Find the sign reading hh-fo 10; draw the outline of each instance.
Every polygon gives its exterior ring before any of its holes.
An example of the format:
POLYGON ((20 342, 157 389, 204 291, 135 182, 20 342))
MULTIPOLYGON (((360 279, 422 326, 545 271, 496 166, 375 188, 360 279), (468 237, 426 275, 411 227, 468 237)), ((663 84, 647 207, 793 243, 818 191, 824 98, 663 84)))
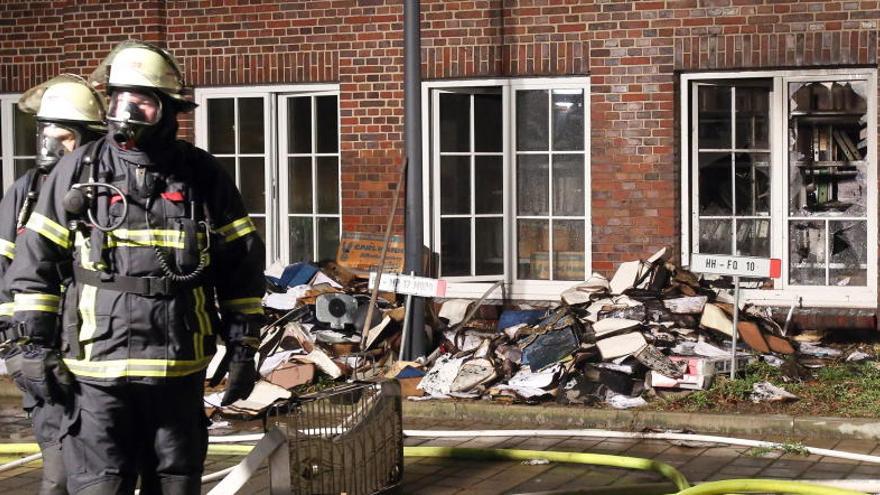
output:
POLYGON ((719 255, 694 253, 691 257, 690 269, 692 272, 758 278, 779 278, 781 274, 781 259, 719 255))

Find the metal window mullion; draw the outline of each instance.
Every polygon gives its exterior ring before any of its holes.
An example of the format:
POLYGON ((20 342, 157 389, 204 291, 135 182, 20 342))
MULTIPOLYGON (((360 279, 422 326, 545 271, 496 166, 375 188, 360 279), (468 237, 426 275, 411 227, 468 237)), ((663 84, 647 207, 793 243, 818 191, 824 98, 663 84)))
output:
MULTIPOLYGON (((731 252, 735 257, 737 254, 737 221, 736 216, 737 212, 736 189, 736 152, 730 151, 731 165, 731 213, 732 217, 731 228, 731 252)), ((736 143, 736 86, 731 85, 731 89, 730 104, 731 108, 730 112, 731 124, 731 150, 735 149, 736 143)))
POLYGON ((239 117, 239 98, 233 96, 234 110, 233 116, 234 136, 235 170, 235 179, 236 185, 241 191, 240 172, 240 126, 238 125, 239 117))
POLYGON ((693 84, 691 98, 690 119, 687 131, 689 139, 692 139, 693 147, 684 152, 691 156, 690 165, 690 179, 691 189, 690 194, 691 202, 690 206, 691 226, 691 231, 693 234, 690 240, 690 253, 699 253, 700 228, 699 195, 700 191, 699 184, 699 151, 700 147, 699 138, 699 133, 693 131, 699 127, 699 93, 701 86, 700 84, 693 84))
POLYGON ((831 262, 830 257, 831 256, 830 241, 829 230, 830 232, 830 222, 829 218, 824 220, 825 234, 825 240, 824 238, 825 246, 825 284, 826 286, 830 285, 830 266, 831 262))

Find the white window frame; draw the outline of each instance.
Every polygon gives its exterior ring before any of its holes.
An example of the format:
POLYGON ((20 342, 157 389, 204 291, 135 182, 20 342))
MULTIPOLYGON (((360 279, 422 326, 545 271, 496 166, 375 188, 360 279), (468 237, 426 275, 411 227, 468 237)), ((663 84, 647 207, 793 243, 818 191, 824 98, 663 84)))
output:
POLYGON ((434 97, 439 91, 481 87, 500 87, 502 91, 502 104, 506 118, 502 121, 503 139, 504 201, 503 210, 504 216, 503 229, 506 263, 503 277, 490 276, 468 277, 452 277, 447 280, 447 297, 466 298, 481 297, 498 278, 503 278, 507 290, 497 289, 488 297, 495 298, 505 297, 520 300, 559 301, 561 292, 577 284, 575 281, 517 280, 515 227, 516 217, 516 187, 514 174, 516 122, 515 107, 513 103, 514 91, 520 89, 581 89, 584 93, 584 185, 586 193, 584 215, 585 219, 584 274, 586 280, 592 273, 592 241, 591 180, 591 100, 589 76, 551 78, 504 78, 424 81, 422 85, 423 172, 424 236, 426 245, 435 254, 439 252, 439 195, 435 193, 439 177, 439 167, 434 166, 438 157, 439 133, 432 132, 438 122, 438 112, 434 112, 434 97))
POLYGON ((877 161, 877 128, 878 122, 877 69, 867 68, 843 69, 787 70, 727 72, 719 71, 681 74, 680 120, 681 150, 681 265, 689 266, 691 253, 695 252, 695 240, 691 234, 697 214, 697 167, 691 168, 693 150, 690 145, 691 137, 696 128, 696 108, 693 102, 696 92, 691 92, 692 82, 758 78, 774 80, 770 104, 771 194, 771 257, 783 259, 782 278, 774 281, 774 289, 745 289, 741 291, 743 298, 757 305, 789 305, 793 303, 813 307, 876 308, 878 302, 877 289, 878 264, 877 233, 878 218, 877 161), (865 80, 867 84, 868 129, 867 170, 868 193, 866 200, 868 237, 867 256, 867 286, 854 287, 788 285, 788 213, 789 189, 781 184, 788 184, 789 157, 788 148, 788 101, 786 83, 817 80, 865 80))
POLYGON ((0 174, 2 174, 2 186, 3 192, 9 188, 15 180, 14 169, 14 164, 16 159, 35 159, 34 153, 27 155, 14 155, 14 115, 13 106, 19 99, 22 93, 5 93, 0 95, 0 128, 3 132, 0 136, 0 163, 2 167, 0 174))
MULTIPOLYGON (((195 88, 194 100, 198 104, 194 116, 194 133, 196 146, 207 149, 208 140, 207 111, 207 100, 218 98, 235 98, 262 97, 264 101, 264 144, 266 203, 265 207, 267 260, 268 265, 277 261, 286 264, 289 260, 289 227, 288 218, 289 190, 287 179, 286 137, 279 132, 282 127, 282 119, 286 126, 286 116, 279 106, 280 96, 335 95, 339 98, 337 108, 337 123, 341 140, 341 98, 338 84, 303 84, 301 85, 275 85, 208 87, 195 88)), ((341 172, 340 175, 339 208, 340 230, 342 222, 341 172)), ((313 237, 315 253, 317 253, 317 236, 313 237)), ((339 167, 341 171, 341 147, 339 167)), ((237 123, 237 110, 235 116, 237 123)))

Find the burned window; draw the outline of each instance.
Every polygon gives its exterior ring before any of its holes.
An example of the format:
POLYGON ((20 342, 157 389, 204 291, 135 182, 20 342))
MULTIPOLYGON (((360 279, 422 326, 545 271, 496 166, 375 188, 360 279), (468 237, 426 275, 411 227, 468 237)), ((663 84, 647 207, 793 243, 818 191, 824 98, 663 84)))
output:
POLYGON ((770 167, 770 120, 769 107, 772 80, 749 80, 734 82, 700 83, 696 85, 695 99, 696 129, 694 157, 697 173, 697 229, 698 251, 703 253, 770 256, 770 210, 771 206, 770 167))
POLYGON ((788 123, 789 181, 788 227, 792 250, 789 273, 791 283, 797 285, 867 286, 867 222, 868 164, 867 157, 868 129, 868 111, 867 82, 863 80, 851 81, 816 81, 788 83, 788 123))

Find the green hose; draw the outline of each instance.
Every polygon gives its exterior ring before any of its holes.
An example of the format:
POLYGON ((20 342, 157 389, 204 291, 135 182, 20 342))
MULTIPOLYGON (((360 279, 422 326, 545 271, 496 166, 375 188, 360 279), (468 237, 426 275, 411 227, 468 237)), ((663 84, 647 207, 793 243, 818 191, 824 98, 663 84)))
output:
POLYGON ((781 480, 736 479, 708 482, 680 491, 677 495, 715 495, 731 493, 781 493, 799 495, 865 495, 864 492, 793 481, 781 480))
POLYGON ((545 459, 552 462, 582 464, 642 470, 655 472, 670 480, 680 490, 688 489, 690 485, 684 476, 676 468, 664 463, 642 458, 586 453, 508 449, 429 447, 404 447, 404 457, 447 457, 465 459, 520 461, 534 459, 545 459))

